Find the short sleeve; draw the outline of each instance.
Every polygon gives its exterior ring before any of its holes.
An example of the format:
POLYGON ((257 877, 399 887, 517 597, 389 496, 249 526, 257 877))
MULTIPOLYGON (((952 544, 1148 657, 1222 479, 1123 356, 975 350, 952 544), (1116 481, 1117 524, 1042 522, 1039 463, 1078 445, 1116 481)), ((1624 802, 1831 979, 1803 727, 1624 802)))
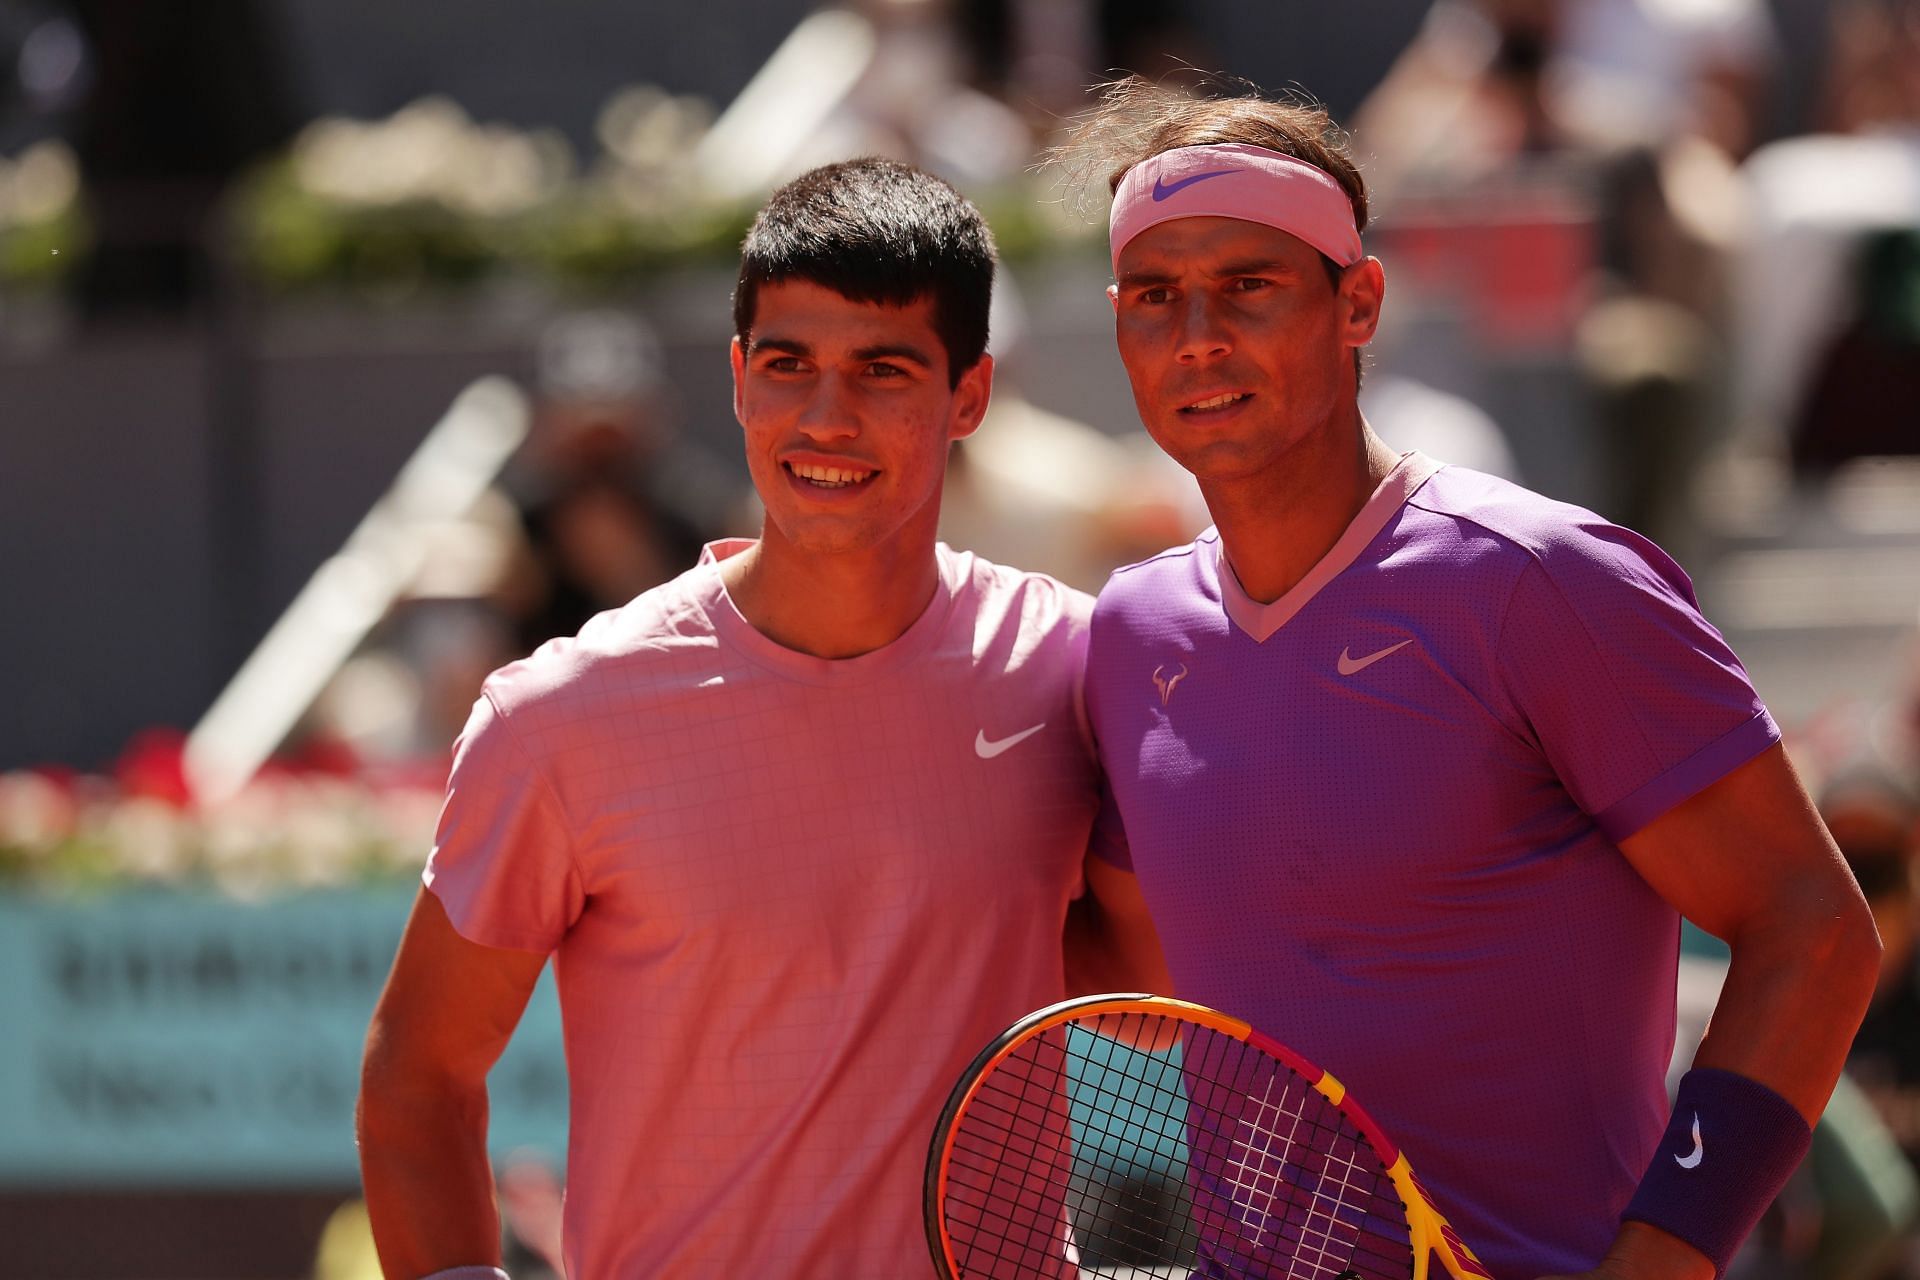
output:
POLYGON ((1731 648, 1700 613, 1684 571, 1653 544, 1624 529, 1596 521, 1557 539, 1524 568, 1514 588, 1502 629, 1498 658, 1510 694, 1536 742, 1567 791, 1616 844, 1777 742, 1780 734, 1731 648))
POLYGON ((460 935, 483 945, 544 953, 552 952, 579 915, 585 900, 572 858, 568 828, 551 786, 504 716, 483 693, 458 739, 447 795, 422 881, 440 900, 460 935))

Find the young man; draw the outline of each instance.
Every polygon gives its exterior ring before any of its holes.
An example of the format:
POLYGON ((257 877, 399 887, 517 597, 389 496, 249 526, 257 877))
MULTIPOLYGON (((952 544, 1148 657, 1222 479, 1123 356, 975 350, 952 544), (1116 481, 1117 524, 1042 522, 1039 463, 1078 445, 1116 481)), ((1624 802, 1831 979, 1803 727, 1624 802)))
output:
POLYGON ((994 251, 979 214, 941 181, 888 161, 864 160, 814 170, 774 194, 746 239, 736 298, 735 406, 766 519, 759 541, 716 544, 698 567, 492 675, 460 741, 435 850, 369 1037, 359 1121, 366 1198, 387 1275, 493 1274, 499 1244, 485 1144, 485 1080, 549 954, 558 979, 572 1094, 565 1255, 571 1277, 900 1277, 925 1267, 919 1172, 937 1110, 960 1067, 1008 1022, 1063 995, 1062 929, 1092 959, 1108 923, 1134 931, 1128 875, 1085 857, 1100 790, 1079 696, 1089 598, 935 544, 947 446, 975 429, 987 406, 993 365, 984 351, 994 251))
MULTIPOLYGON (((1362 252, 1365 188, 1323 112, 1248 97, 1194 102, 1121 87, 1081 136, 1082 155, 1112 173, 1116 337, 1145 427, 1198 481, 1216 525, 1194 543, 1114 574, 1094 614, 1088 706, 1127 842, 1179 993, 1262 1025, 1341 1078, 1401 1145, 1463 1237, 1501 1280, 1594 1269, 1615 1277, 1711 1277, 1800 1158, 1872 988, 1877 942, 1862 899, 1782 753, 1774 724, 1672 560, 1636 534, 1507 483, 1387 448, 1357 410, 1358 350, 1372 338, 1385 294, 1382 265, 1362 252), (1732 972, 1671 1116, 1662 1080, 1672 1044, 1679 916, 1731 943, 1732 972)), ((1215 1275, 1239 1265, 1220 1242, 1215 1275)))

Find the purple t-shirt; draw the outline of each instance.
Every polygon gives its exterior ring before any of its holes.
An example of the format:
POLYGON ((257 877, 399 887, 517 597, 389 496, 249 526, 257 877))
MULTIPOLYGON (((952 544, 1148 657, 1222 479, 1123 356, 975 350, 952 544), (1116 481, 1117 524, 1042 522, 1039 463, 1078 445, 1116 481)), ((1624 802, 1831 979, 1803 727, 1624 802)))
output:
POLYGON ((1098 600, 1090 644, 1087 702, 1112 792, 1108 856, 1135 869, 1162 936, 1177 993, 1244 1018, 1337 1076, 1398 1143, 1455 1227, 1501 1280, 1583 1270, 1600 1261, 1667 1119, 1663 1079, 1673 1046, 1678 918, 1621 856, 1616 844, 1779 739, 1737 658, 1701 615, 1684 572, 1652 543, 1593 515, 1487 476, 1408 454, 1308 578, 1271 605, 1250 600, 1224 565, 1217 534, 1116 573, 1098 600))

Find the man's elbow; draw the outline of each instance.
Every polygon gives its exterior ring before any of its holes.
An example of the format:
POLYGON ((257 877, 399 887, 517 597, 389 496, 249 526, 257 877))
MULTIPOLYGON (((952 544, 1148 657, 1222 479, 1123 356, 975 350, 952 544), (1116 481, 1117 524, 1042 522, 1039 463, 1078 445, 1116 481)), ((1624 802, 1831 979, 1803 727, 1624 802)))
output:
POLYGON ((405 1037, 383 1034, 377 1023, 368 1040, 360 1074, 360 1090, 355 1109, 356 1139, 363 1150, 406 1143, 421 1130, 449 1120, 485 1123, 487 1105, 484 1074, 472 1078, 471 1073, 450 1071, 434 1057, 407 1043, 405 1037))
POLYGON ((1809 958, 1823 989, 1834 999, 1863 1017, 1879 976, 1883 946, 1871 912, 1851 881, 1832 909, 1807 913, 1812 917, 1804 927, 1803 954, 1809 958))

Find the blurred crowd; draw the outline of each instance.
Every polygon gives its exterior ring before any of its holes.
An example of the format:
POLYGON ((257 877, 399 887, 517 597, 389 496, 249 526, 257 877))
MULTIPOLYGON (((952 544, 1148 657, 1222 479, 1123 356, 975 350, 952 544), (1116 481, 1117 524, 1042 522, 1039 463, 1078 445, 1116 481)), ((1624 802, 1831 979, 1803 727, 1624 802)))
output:
MULTIPOLYGON (((1804 541, 1894 550, 1892 576, 1867 587, 1908 629, 1895 677, 1789 723, 1789 743, 1875 912, 1886 947, 1882 982, 1849 1069, 1859 1108, 1829 1115, 1837 1130, 1800 1201, 1779 1206, 1748 1273, 1858 1280, 1920 1275, 1920 1028, 1920 552, 1920 41, 1920 0, 1434 0, 1409 43, 1346 122, 1380 214, 1368 241, 1390 274, 1389 322, 1368 363, 1362 407, 1387 441, 1573 496, 1664 543, 1709 583, 1716 556, 1804 541), (1877 516, 1853 520, 1831 497, 1861 491, 1866 476, 1877 516)), ((282 233, 320 207, 435 209, 495 229, 592 182, 595 195, 562 221, 582 237, 566 259, 580 273, 660 255, 672 238, 619 255, 600 229, 653 216, 665 191, 705 201, 721 226, 771 182, 815 162, 873 150, 921 162, 1008 216, 1004 238, 1022 245, 1039 218, 1061 246, 1098 243, 1104 191, 1052 191, 1032 167, 1103 70, 1127 68, 1207 88, 1197 68, 1232 67, 1231 26, 1207 6, 1168 0, 861 0, 806 18, 745 94, 721 111, 647 87, 614 95, 599 130, 609 160, 585 178, 553 135, 473 125, 451 102, 415 106, 385 122, 296 122, 285 102, 237 121, 217 100, 177 105, 136 135, 105 128, 155 92, 139 39, 172 40, 166 20, 123 25, 140 5, 0 5, 0 49, 16 60, 6 111, 67 113, 76 128, 0 155, 0 308, 46 269, 50 229, 83 218, 92 251, 63 281, 85 307, 175 306, 221 284, 207 241, 219 193, 266 156, 301 198, 271 203, 253 231, 269 276, 325 257, 282 233), (192 173, 156 173, 156 154, 213 128, 217 143, 192 173)), ((676 574, 716 535, 751 531, 757 518, 743 472, 688 444, 683 401, 657 335, 636 308, 554 294, 532 345, 537 409, 530 438, 488 497, 436 543, 419 580, 329 684, 276 769, 231 808, 201 813, 181 780, 178 735, 135 743, 111 781, 56 770, 0 775, 0 875, 27 880, 60 860, 94 878, 170 879, 201 872, 229 888, 330 883, 341 866, 404 866, 418 856, 448 749, 486 672, 676 574)), ((996 306, 994 349, 1002 371, 988 423, 956 450, 942 528, 951 542, 1097 590, 1109 568, 1189 537, 1206 519, 1195 492, 1128 423, 1086 422, 1040 404, 1050 371, 1021 361, 1027 272, 1012 270, 996 306)), ((194 58, 261 67, 270 42, 244 22, 194 58)))

